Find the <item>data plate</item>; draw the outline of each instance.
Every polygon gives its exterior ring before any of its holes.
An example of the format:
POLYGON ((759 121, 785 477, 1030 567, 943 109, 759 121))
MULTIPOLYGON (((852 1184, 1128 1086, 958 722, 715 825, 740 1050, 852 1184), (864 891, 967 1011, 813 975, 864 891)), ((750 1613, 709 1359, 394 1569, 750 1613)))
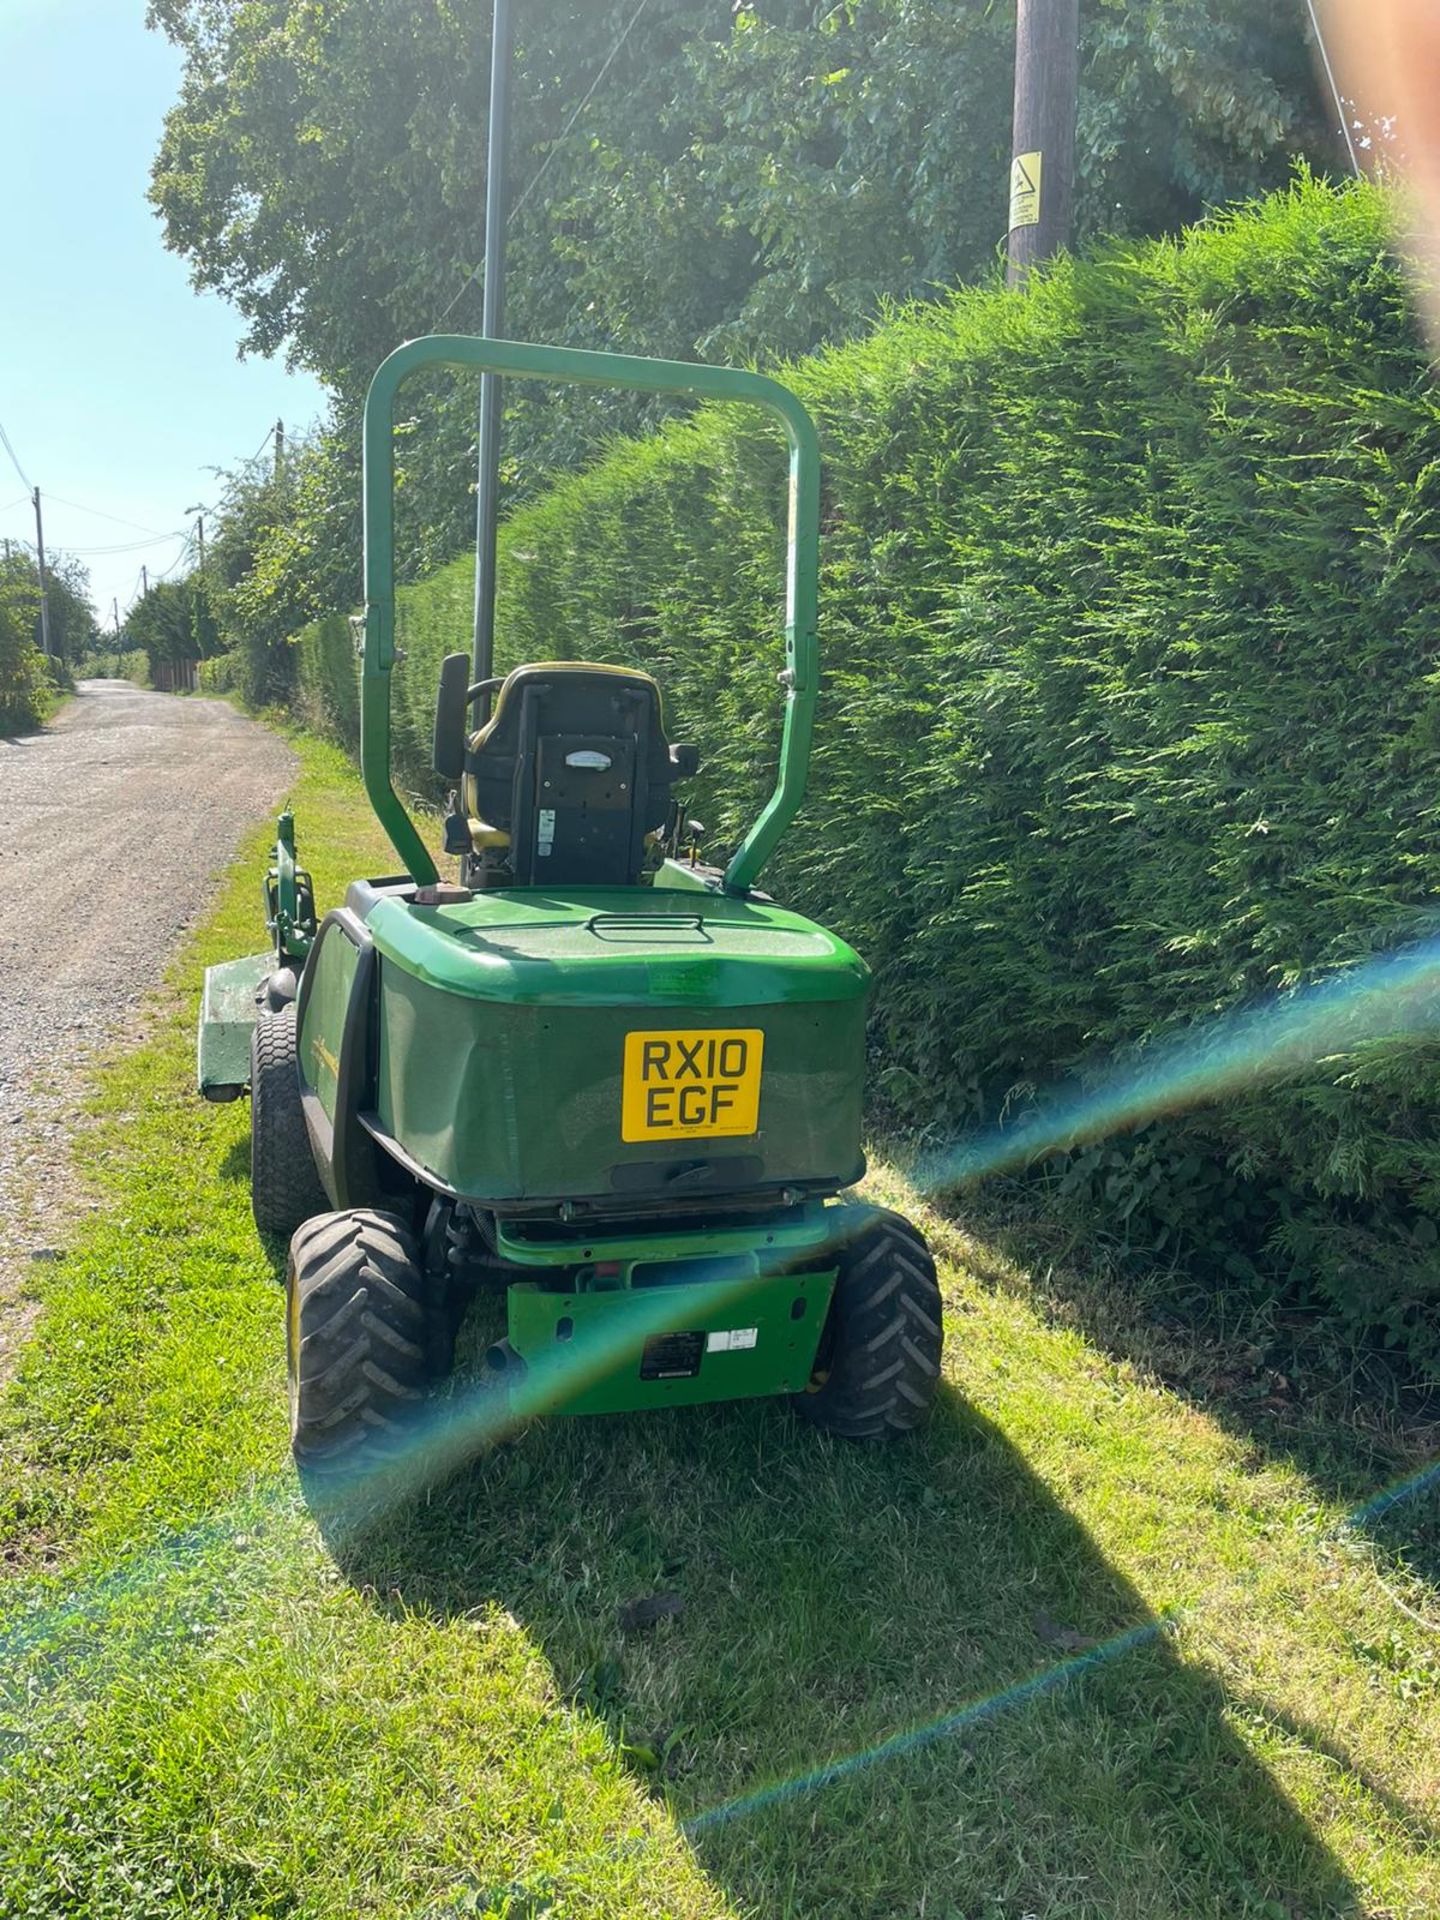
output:
POLYGON ((644 1343, 639 1376, 643 1382, 694 1378, 699 1373, 702 1359, 706 1349, 706 1334, 702 1331, 687 1332, 668 1332, 653 1336, 644 1343))
POLYGON ((764 1033, 757 1029, 723 1030, 634 1031, 626 1035, 622 1103, 622 1138, 627 1142, 753 1136, 758 1127, 764 1033))

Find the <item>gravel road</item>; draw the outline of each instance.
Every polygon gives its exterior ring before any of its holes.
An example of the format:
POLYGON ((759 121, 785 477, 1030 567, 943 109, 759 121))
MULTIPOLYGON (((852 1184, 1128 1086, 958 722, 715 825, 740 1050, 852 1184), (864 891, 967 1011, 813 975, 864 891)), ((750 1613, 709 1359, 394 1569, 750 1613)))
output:
POLYGON ((276 807, 294 777, 295 757, 281 740, 221 701, 149 693, 115 681, 80 682, 77 696, 44 732, 0 742, 0 1377, 25 1328, 24 1280, 64 1237, 77 1202, 68 1149, 77 1103, 95 1054, 127 1043, 137 1031, 136 1009, 155 983, 183 933, 197 922, 245 832, 276 807))

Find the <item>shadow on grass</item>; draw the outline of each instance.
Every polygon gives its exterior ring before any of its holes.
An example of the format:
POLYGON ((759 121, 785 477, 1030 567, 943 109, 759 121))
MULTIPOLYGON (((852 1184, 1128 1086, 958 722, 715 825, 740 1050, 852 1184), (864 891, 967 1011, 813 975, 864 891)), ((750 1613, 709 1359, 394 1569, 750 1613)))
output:
POLYGON ((1359 1912, 1355 1891, 1337 1862, 1228 1727, 1220 1688, 1156 1630, 1107 1659, 1105 1645, 1154 1618, 995 1426, 948 1393, 922 1436, 885 1450, 832 1442, 773 1402, 538 1426, 404 1512, 350 1539, 328 1536, 345 1575, 384 1608, 449 1618, 501 1606, 544 1648, 563 1698, 603 1720, 621 1753, 688 1828, 702 1865, 743 1910, 800 1920, 1040 1914, 1059 1916, 1335 1916, 1359 1912), (1096 1662, 1063 1685, 1033 1684, 1092 1644, 1096 1662), (893 1737, 959 1715, 943 1737, 897 1752, 893 1737), (857 1764, 819 1784, 803 1777, 853 1756, 857 1764), (670 1595, 648 1628, 636 1602, 670 1595))
MULTIPOLYGON (((217 1177, 226 1181, 242 1181, 248 1184, 251 1178, 251 1147, 248 1133, 245 1137, 235 1140, 216 1164, 217 1177)), ((280 1262, 280 1273, 283 1278, 283 1255, 280 1262)))
MULTIPOLYGON (((1409 1377, 1389 1353, 1361 1351, 1323 1328, 1317 1315, 1233 1296, 1183 1276, 1110 1257, 1030 1197, 1022 1197, 1013 1213, 956 1202, 946 1216, 964 1240, 963 1262, 983 1283, 1049 1302, 1101 1349, 1153 1375, 1245 1442, 1258 1458, 1289 1462, 1328 1498, 1356 1506, 1440 1456, 1440 1394, 1409 1377)), ((1382 1524, 1367 1529, 1388 1549, 1401 1552, 1420 1576, 1440 1584, 1440 1499, 1433 1494, 1387 1513, 1382 1524)))

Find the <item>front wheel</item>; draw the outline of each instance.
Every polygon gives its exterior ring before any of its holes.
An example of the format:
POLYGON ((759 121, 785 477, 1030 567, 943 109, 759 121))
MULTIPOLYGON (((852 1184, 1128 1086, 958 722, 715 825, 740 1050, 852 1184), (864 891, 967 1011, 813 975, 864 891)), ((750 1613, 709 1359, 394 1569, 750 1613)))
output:
POLYGON ((895 1438, 916 1428, 927 1414, 939 1382, 943 1338, 941 1301, 932 1258, 922 1234, 900 1215, 879 1210, 841 1252, 833 1296, 809 1389, 790 1398, 796 1412, 814 1424, 850 1439, 879 1440, 895 1438))
POLYGON ((315 1164, 302 1104, 298 1067, 296 1011, 292 1004, 277 1012, 262 1011, 255 1024, 251 1044, 251 1184, 253 1217, 261 1234, 287 1239, 305 1221, 330 1206, 315 1164))

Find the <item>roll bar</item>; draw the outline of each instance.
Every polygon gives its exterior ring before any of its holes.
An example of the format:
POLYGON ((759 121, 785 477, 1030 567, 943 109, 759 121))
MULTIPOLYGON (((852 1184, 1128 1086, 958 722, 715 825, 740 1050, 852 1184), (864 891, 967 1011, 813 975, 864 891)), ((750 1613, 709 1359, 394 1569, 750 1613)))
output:
POLYGON ((782 421, 789 445, 789 497, 784 638, 786 703, 777 782, 774 791, 729 864, 723 882, 726 893, 748 892, 802 803, 808 769, 819 675, 817 616, 821 453, 808 411, 787 388, 765 376, 749 371, 453 335, 435 335, 408 342, 386 358, 371 383, 363 414, 365 607, 361 687, 361 756, 364 785, 378 819, 415 881, 432 884, 438 869, 391 782, 391 673, 395 659, 394 404, 401 384, 421 369, 466 368, 503 376, 662 393, 762 406, 782 421))

